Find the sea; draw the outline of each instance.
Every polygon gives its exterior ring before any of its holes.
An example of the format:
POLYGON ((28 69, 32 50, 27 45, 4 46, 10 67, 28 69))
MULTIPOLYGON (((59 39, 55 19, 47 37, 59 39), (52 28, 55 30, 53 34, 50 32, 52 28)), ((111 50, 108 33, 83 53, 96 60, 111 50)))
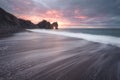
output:
POLYGON ((102 35, 109 36, 113 36, 120 37, 120 28, 67 28, 63 29, 59 29, 62 31, 72 32, 77 33, 84 33, 96 35, 102 35))
POLYGON ((112 29, 104 28, 74 28, 65 28, 63 29, 54 30, 38 29, 27 29, 26 31, 17 33, 12 35, 8 37, 2 38, 0 40, 0 80, 120 80, 120 29, 116 28, 112 29))
POLYGON ((66 29, 52 30, 43 30, 45 29, 41 30, 39 30, 35 29, 30 31, 45 33, 51 34, 60 35, 68 37, 72 37, 86 40, 90 41, 95 42, 101 43, 108 44, 120 47, 120 29, 119 28, 115 29, 117 28, 110 29, 112 28, 108 29, 110 28, 64 28, 66 29))

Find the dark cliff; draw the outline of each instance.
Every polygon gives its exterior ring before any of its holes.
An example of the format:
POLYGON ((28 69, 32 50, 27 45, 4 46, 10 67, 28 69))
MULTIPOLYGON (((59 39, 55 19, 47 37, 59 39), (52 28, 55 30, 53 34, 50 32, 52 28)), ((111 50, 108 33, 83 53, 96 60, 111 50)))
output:
POLYGON ((32 21, 17 18, 17 17, 5 11, 4 9, 0 8, 0 34, 4 34, 17 32, 22 30, 29 29, 37 28, 44 29, 58 29, 58 23, 56 22, 52 23, 52 24, 49 22, 45 20, 42 21, 37 24, 36 25, 31 22, 32 21))
POLYGON ((36 24, 35 26, 31 21, 20 19, 19 19, 13 15, 7 12, 1 8, 0 9, 0 34, 12 33, 20 31, 24 29, 35 28, 36 24))

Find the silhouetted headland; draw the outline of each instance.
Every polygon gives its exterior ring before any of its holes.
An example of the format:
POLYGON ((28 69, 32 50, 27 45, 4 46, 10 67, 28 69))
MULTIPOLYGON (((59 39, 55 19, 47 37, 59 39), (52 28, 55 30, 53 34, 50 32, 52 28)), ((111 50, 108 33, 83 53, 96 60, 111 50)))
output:
POLYGON ((37 24, 32 23, 30 20, 26 20, 17 18, 17 17, 12 14, 9 13, 4 10, 5 9, 0 8, 0 34, 5 34, 9 33, 7 34, 16 32, 21 31, 27 29, 32 29, 36 28, 45 29, 58 29, 58 23, 57 22, 53 22, 52 24, 49 22, 45 20, 42 21, 37 24))
POLYGON ((49 22, 45 20, 42 21, 37 24, 37 25, 39 28, 44 29, 44 28, 47 29, 58 29, 58 23, 57 22, 53 22, 52 24, 49 22))

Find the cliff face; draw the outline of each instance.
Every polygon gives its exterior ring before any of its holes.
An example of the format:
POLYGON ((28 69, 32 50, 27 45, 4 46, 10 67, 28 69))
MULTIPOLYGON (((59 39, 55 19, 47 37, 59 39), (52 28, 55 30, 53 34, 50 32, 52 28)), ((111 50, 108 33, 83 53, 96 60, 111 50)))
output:
POLYGON ((6 23, 13 25, 18 25, 19 20, 14 16, 11 14, 7 12, 1 8, 0 9, 0 25, 6 25, 6 23))
POLYGON ((19 27, 18 28, 19 22, 19 21, 16 17, 9 13, 8 13, 2 9, 0 7, 0 33, 5 33, 18 31, 18 29, 19 27))
POLYGON ((32 21, 21 19, 19 19, 13 15, 7 12, 1 8, 0 9, 0 34, 12 33, 20 31, 24 29, 41 28, 39 29, 58 29, 58 23, 56 22, 52 23, 52 24, 49 22, 45 20, 42 21, 37 24, 36 25, 31 22, 32 21))
POLYGON ((21 28, 26 29, 31 29, 36 28, 36 25, 31 22, 32 21, 27 20, 19 19, 19 23, 21 28))
POLYGON ((32 22, 27 20, 19 19, 13 15, 7 12, 1 8, 0 9, 0 34, 4 34, 9 33, 17 32, 24 29, 29 28, 35 28, 35 26, 32 22))

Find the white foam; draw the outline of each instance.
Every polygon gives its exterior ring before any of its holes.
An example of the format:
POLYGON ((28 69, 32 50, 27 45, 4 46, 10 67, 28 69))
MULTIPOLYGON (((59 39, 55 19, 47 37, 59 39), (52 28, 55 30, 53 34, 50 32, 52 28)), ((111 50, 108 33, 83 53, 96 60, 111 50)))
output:
POLYGON ((120 47, 120 37, 116 37, 103 35, 98 35, 88 34, 80 33, 76 33, 61 31, 50 30, 46 30, 32 29, 27 29, 27 30, 35 32, 44 33, 52 34, 65 36, 68 37, 79 38, 84 39, 90 41, 102 43, 106 44, 110 44, 115 46, 120 47))

